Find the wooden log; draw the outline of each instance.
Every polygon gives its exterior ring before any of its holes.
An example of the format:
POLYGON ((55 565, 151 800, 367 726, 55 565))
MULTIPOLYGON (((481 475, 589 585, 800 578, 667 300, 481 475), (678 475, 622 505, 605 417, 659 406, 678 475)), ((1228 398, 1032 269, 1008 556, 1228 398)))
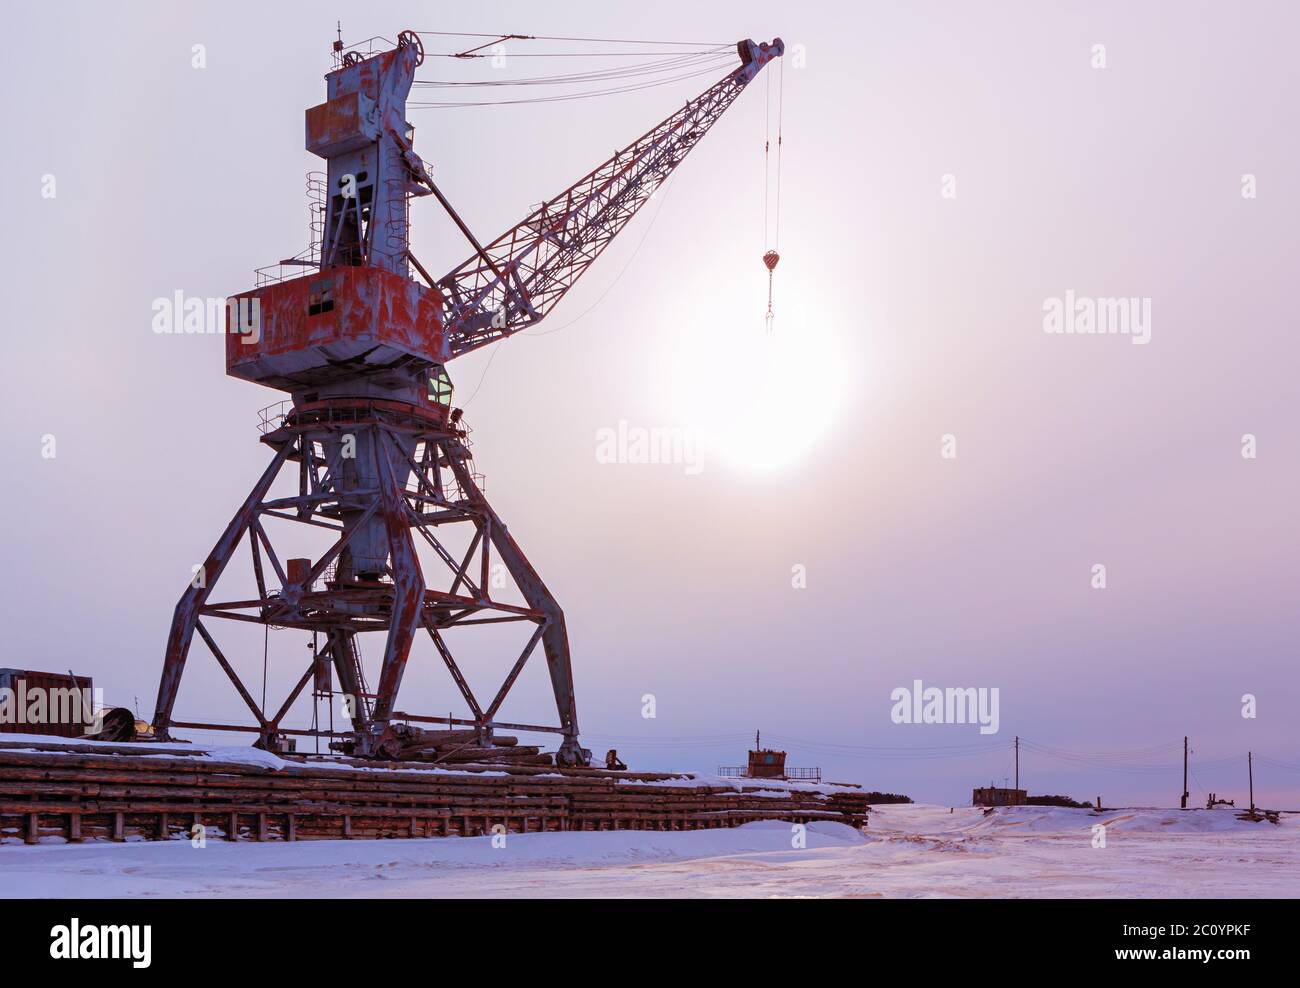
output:
POLYGON ((200 826, 205 816, 225 819, 227 840, 240 840, 241 817, 250 820, 250 836, 257 840, 420 836, 489 833, 495 823, 514 833, 577 829, 706 829, 760 819, 835 820, 861 827, 869 809, 861 789, 828 785, 784 787, 765 782, 743 785, 679 785, 688 776, 663 773, 611 773, 598 770, 537 769, 516 764, 434 767, 358 762, 295 762, 280 770, 202 758, 140 757, 61 750, 43 752, 0 750, 0 838, 28 840, 33 833, 66 835, 68 839, 169 839, 171 815, 187 815, 200 826), (655 785, 671 778, 678 786, 655 785))
MULTIPOLYGON (((241 763, 223 763, 205 756, 203 751, 179 753, 170 751, 142 750, 126 754, 103 754, 78 751, 74 754, 63 753, 62 746, 50 746, 48 751, 6 751, 0 757, 7 762, 17 763, 22 760, 46 764, 107 762, 119 765, 132 761, 143 770, 164 770, 188 758, 187 771, 273 771, 241 763)), ((456 770, 496 773, 562 775, 572 779, 651 780, 683 779, 691 777, 682 773, 612 772, 603 769, 526 766, 510 767, 487 765, 461 765, 456 770)), ((372 761, 339 756, 309 760, 307 756, 281 756, 287 767, 281 771, 292 771, 299 767, 307 767, 314 771, 321 771, 323 766, 333 765, 363 768, 374 771, 436 771, 438 767, 419 763, 372 761)))

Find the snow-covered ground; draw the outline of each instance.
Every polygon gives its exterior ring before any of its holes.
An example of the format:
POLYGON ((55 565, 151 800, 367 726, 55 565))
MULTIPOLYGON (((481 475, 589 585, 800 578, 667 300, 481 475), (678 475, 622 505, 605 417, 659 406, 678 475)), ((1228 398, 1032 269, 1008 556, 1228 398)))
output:
POLYGON ((758 823, 731 830, 674 833, 634 832, 509 835, 499 847, 490 838, 241 844, 214 841, 195 849, 188 842, 19 846, 0 846, 0 897, 434 897, 589 896, 1128 897, 1300 897, 1300 814, 1283 814, 1281 825, 1237 821, 1234 811, 1129 809, 1103 812, 1035 807, 1004 808, 986 816, 981 809, 922 806, 874 807, 866 834, 836 823, 809 826, 804 847, 793 847, 792 827, 781 823, 758 823), (1105 847, 1096 847, 1096 824, 1105 824, 1105 847))

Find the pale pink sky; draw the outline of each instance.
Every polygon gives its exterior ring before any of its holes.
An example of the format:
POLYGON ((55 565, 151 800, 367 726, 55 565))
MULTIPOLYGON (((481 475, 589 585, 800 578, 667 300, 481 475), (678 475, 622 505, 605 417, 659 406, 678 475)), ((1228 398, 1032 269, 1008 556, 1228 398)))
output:
MULTIPOLYGON (((1297 9, 1289 3, 1013 3, 783 4, 368 4, 33 4, 8 8, 5 118, 7 358, 0 367, 8 507, 0 591, 8 645, 0 665, 90 672, 112 701, 152 710, 171 607, 265 464, 255 412, 281 395, 224 377, 222 339, 153 335, 151 300, 176 292, 224 297, 252 286, 252 269, 302 249, 306 230, 302 109, 321 101, 336 17, 350 41, 405 28, 708 41, 779 36, 806 49, 806 67, 786 66, 781 256, 775 336, 763 332, 762 80, 743 96, 545 325, 561 332, 510 341, 451 365, 466 411, 489 495, 567 612, 583 733, 598 754, 615 745, 638 768, 708 768, 740 762, 754 727, 787 742, 791 763, 930 801, 965 802, 972 786, 1008 776, 1013 735, 1067 752, 1127 751, 1193 738, 1194 802, 1208 789, 1244 799, 1246 749, 1294 768, 1256 766, 1257 802, 1300 806, 1298 627, 1300 428, 1294 305, 1300 143, 1295 126, 1297 9), (920 678, 928 685, 999 687, 1001 732, 990 740, 972 727, 891 724, 889 692, 920 678), (1152 342, 1044 334, 1042 301, 1066 293, 1151 298, 1152 342), (619 423, 713 429, 702 470, 596 462, 595 432, 619 423), (941 758, 910 748, 1001 744, 941 758), (1089 587, 1092 564, 1108 566, 1107 590, 1089 587), (1258 696, 1258 718, 1241 718, 1242 694, 1258 696), (1258 459, 1241 458, 1242 434, 1257 436, 1258 459), (57 459, 40 458, 42 435, 57 436, 57 459), (43 174, 57 176, 57 199, 39 196, 43 174), (190 68, 194 43, 206 45, 208 68, 190 68), (790 588, 793 565, 807 567, 807 589, 790 588), (1241 197, 1244 173, 1256 175, 1258 198, 1241 197), (640 717, 645 693, 656 695, 657 718, 640 717), (957 438, 956 460, 939 457, 947 433, 957 438)), ((538 106, 412 111, 418 149, 476 232, 491 237, 705 87, 692 80, 618 97, 538 106)), ((1176 754, 1079 763, 1026 751, 1021 780, 1032 790, 1122 802, 1174 803, 1182 780, 1176 754)), ((241 702, 198 648, 177 707, 195 718, 240 716, 241 702)), ((468 253, 434 202, 413 207, 415 252, 436 275, 468 253)), ((418 652, 401 706, 442 712, 451 706, 452 684, 418 652)), ((548 714, 542 667, 525 676, 512 720, 548 714)), ((272 684, 296 678, 302 643, 286 644, 272 684)), ((257 679, 260 637, 238 659, 257 679)), ((452 79, 460 62, 422 68, 452 79)))

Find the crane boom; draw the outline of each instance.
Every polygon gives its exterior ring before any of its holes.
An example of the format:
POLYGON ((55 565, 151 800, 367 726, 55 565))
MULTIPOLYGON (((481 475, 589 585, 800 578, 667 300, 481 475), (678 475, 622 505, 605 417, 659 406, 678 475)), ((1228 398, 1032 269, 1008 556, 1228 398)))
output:
POLYGON ((537 324, 546 316, 768 62, 784 53, 784 43, 778 38, 769 43, 739 42, 736 48, 743 64, 555 197, 541 204, 531 215, 476 252, 437 283, 447 302, 444 323, 448 359, 463 355, 537 324))

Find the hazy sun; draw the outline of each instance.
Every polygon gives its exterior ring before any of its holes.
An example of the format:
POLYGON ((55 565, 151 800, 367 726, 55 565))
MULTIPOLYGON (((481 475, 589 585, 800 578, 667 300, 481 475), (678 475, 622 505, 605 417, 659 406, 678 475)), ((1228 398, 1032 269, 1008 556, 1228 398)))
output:
POLYGON ((697 431, 705 467, 718 458, 743 469, 762 473, 792 464, 812 446, 832 424, 841 403, 845 374, 829 324, 819 313, 807 312, 777 316, 772 333, 767 332, 761 319, 727 325, 715 325, 689 339, 689 350, 674 361, 675 406, 685 425, 697 431))

